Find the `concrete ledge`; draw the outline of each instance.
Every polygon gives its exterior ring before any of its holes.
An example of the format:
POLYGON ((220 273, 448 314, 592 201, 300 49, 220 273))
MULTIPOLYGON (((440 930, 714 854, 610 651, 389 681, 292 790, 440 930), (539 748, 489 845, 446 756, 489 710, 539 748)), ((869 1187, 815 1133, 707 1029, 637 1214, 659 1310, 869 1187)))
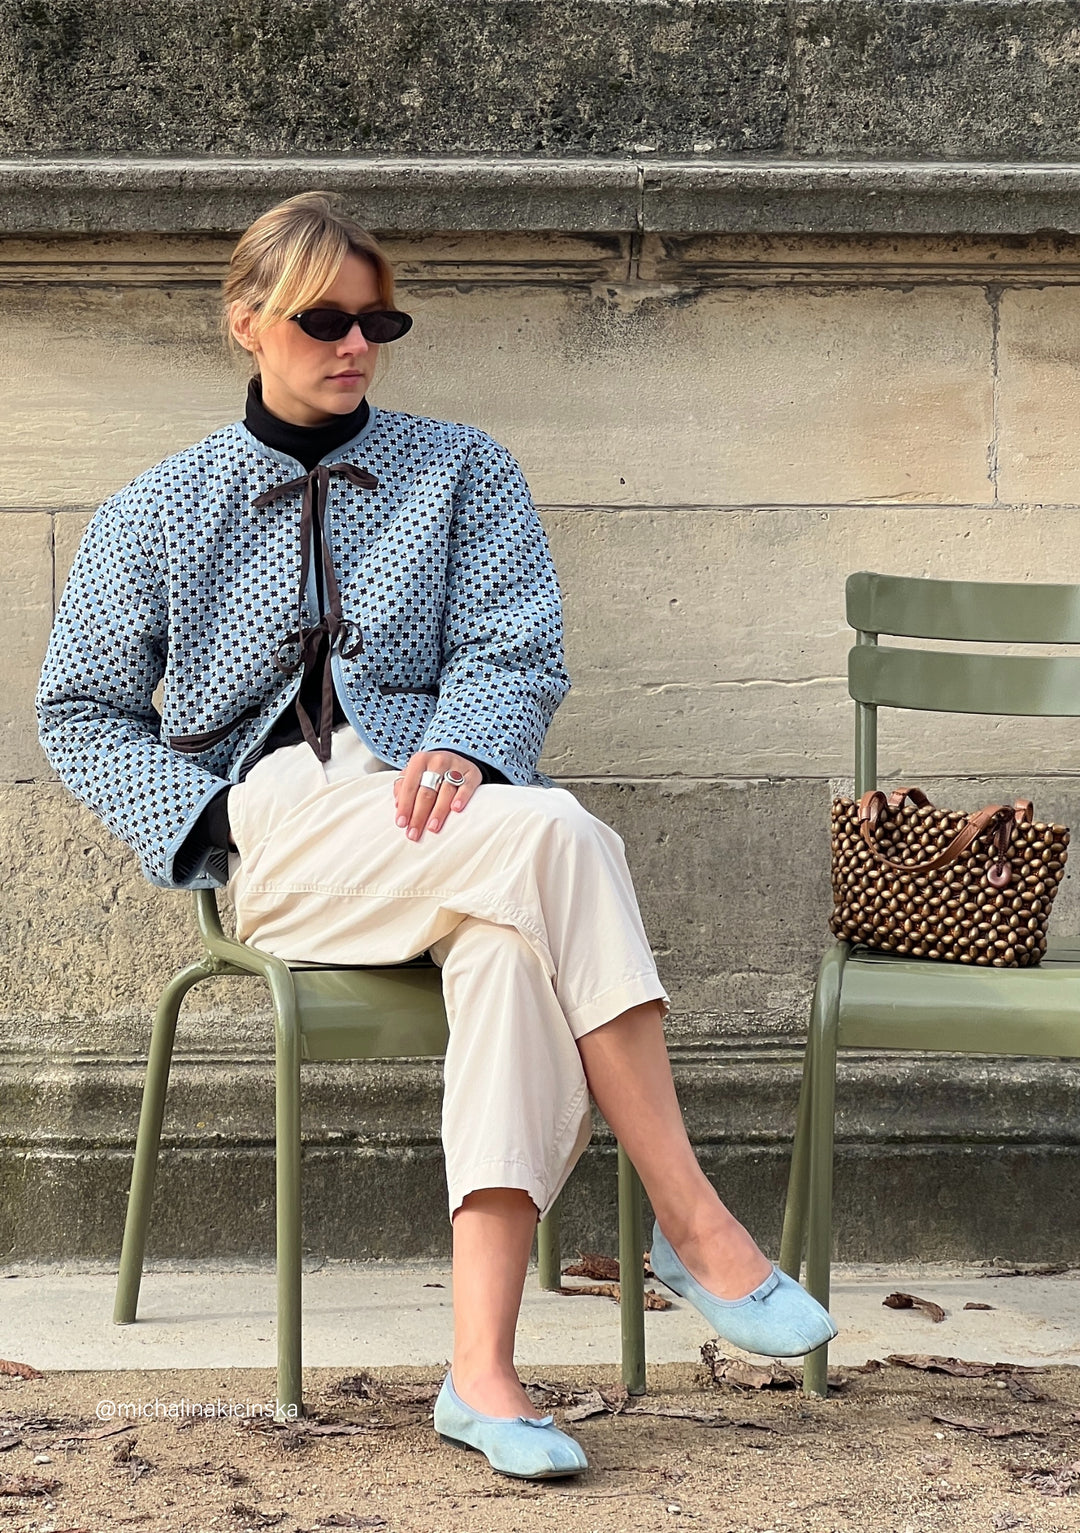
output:
POLYGON ((1032 233, 1048 230, 1070 232, 1080 228, 1080 163, 1039 164, 1015 163, 823 161, 655 162, 643 165, 643 207, 640 226, 651 231, 783 233, 1032 233))
POLYGON ((1080 231, 1080 161, 1054 163, 984 162, 725 160, 474 158, 390 158, 312 155, 288 157, 66 157, 0 160, 0 234, 171 233, 237 233, 273 202, 317 186, 351 197, 366 225, 384 232, 503 231, 873 234, 1020 234, 1080 231))
MULTIPOLYGON (((836 1249, 840 1260, 1071 1259, 1080 1211, 1080 1136, 1074 1116, 1076 1066, 1064 1061, 928 1055, 892 1056, 869 1051, 842 1058, 837 1090, 836 1249)), ((439 1129, 441 1066, 438 1061, 388 1061, 375 1065, 305 1066, 303 1099, 305 1248, 334 1259, 433 1259, 447 1255, 450 1231, 439 1129)), ((0 1066, 0 1249, 9 1261, 110 1258, 119 1252, 143 1076, 143 1062, 106 1057, 74 1059, 8 1054, 0 1066)), ((168 1098, 149 1255, 163 1259, 270 1256, 274 1242, 273 1066, 269 1057, 177 1059, 168 1098)), ((687 1124, 707 1174, 759 1241, 778 1247, 802 1059, 801 1049, 674 1050, 673 1067, 687 1124)), ((563 1200, 565 1249, 609 1249, 617 1225, 614 1145, 599 1119, 592 1144, 569 1181, 563 1200)))
POLYGON ((312 188, 337 191, 354 199, 364 222, 373 229, 412 232, 436 230, 631 230, 639 227, 640 169, 632 160, 561 160, 465 158, 365 158, 315 155, 277 158, 200 158, 72 157, 0 161, 0 233, 121 232, 237 232, 274 202, 312 188))

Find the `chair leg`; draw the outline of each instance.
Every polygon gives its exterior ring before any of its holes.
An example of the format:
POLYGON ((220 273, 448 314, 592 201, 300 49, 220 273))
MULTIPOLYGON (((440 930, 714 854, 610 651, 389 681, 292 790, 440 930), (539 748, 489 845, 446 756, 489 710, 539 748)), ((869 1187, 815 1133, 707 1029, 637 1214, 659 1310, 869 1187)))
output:
POLYGON ((805 1243, 810 1167, 810 1105, 812 1093, 811 1073, 813 1051, 808 1041, 805 1049, 796 1118, 796 1125, 791 1158, 778 1264, 781 1270, 796 1280, 800 1280, 805 1243))
POLYGON ((276 1056, 276 1150, 277 1404, 278 1414, 298 1418, 304 1414, 302 1387, 302 1253, 300 1067, 300 1043, 296 1001, 290 975, 268 975, 274 1005, 276 1056))
POLYGON ((152 1029, 126 1214, 113 1316, 114 1324, 130 1324, 135 1321, 144 1262, 145 1246, 151 1210, 166 1096, 178 1016, 183 999, 192 986, 213 972, 203 963, 197 963, 181 971, 170 981, 160 999, 152 1029))
POLYGON ((646 1390, 644 1308, 644 1250, 643 1189, 637 1173, 621 1143, 618 1148, 620 1311, 623 1382, 629 1394, 644 1394, 646 1390))
MULTIPOLYGON (((842 973, 848 950, 846 944, 837 944, 823 959, 814 998, 807 1046, 811 1061, 810 1073, 809 1198, 806 1219, 806 1289, 823 1305, 828 1308, 831 1264, 836 1055, 842 973)), ((827 1396, 828 1342, 805 1356, 803 1371, 803 1393, 827 1396)))
POLYGON ((539 1284, 542 1289, 558 1291, 561 1287, 561 1193, 544 1219, 539 1221, 537 1232, 537 1251, 539 1284))

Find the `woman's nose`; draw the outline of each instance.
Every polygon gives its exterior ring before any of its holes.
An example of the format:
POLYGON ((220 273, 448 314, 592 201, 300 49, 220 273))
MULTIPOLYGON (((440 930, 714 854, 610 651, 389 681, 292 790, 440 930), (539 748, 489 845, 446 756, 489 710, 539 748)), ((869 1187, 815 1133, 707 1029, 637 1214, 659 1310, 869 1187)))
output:
POLYGON ((362 332, 359 322, 354 320, 353 325, 339 344, 339 349, 345 352, 353 352, 364 353, 368 348, 369 344, 362 332))

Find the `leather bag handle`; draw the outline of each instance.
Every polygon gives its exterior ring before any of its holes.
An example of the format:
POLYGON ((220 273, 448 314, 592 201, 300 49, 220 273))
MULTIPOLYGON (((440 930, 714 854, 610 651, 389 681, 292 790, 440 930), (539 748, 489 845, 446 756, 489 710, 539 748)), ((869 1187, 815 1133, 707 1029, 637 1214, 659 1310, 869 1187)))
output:
POLYGON ((983 831, 996 821, 999 829, 995 839, 998 861, 987 873, 993 887, 1003 887, 1011 881, 1011 870, 1004 857, 1016 825, 1031 819, 1032 801, 1020 800, 1013 806, 1000 804, 987 806, 969 816, 964 825, 946 848, 925 863, 909 866, 887 859, 877 849, 873 838, 884 807, 898 809, 908 796, 920 807, 929 807, 929 801, 920 789, 897 789, 889 799, 879 790, 869 790, 859 802, 858 815, 862 839, 878 862, 892 869, 910 876, 938 871, 956 861, 983 831))
POLYGON ((924 791, 914 786, 905 786, 895 789, 888 797, 888 807, 894 811, 902 807, 906 799, 910 798, 915 807, 932 807, 924 791))

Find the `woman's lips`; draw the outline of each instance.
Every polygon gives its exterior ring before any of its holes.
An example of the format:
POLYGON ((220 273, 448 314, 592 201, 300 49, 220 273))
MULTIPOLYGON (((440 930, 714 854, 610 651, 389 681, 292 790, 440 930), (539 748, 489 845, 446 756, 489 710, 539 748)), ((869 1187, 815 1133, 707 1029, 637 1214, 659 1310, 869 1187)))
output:
POLYGON ((357 372, 351 373, 342 373, 335 375, 330 375, 331 381, 352 382, 359 381, 363 375, 357 372))

